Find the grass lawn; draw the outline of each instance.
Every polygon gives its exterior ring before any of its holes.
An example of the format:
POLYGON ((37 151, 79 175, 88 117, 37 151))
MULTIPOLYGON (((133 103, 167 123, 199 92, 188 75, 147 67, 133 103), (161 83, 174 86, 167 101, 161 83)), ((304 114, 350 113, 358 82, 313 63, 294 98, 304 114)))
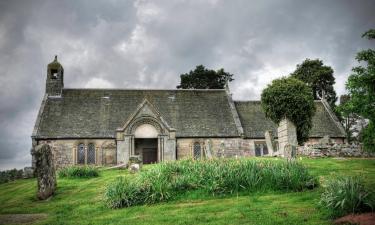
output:
MULTIPOLYGON (((164 224, 302 224, 330 224, 331 220, 327 217, 327 212, 318 205, 321 189, 320 187, 311 191, 282 193, 283 192, 244 193, 223 197, 215 197, 197 192, 188 193, 174 201, 152 205, 141 206, 119 209, 109 209, 103 204, 102 197, 106 184, 113 180, 118 176, 132 176, 125 170, 107 170, 101 172, 100 177, 89 179, 58 179, 58 187, 56 195, 48 201, 38 201, 35 196, 36 186, 36 179, 20 180, 0 185, 0 214, 17 214, 44 213, 48 216, 34 224, 164 224)), ((361 175, 369 186, 375 187, 375 159, 347 159, 343 160, 330 158, 328 159, 303 159, 302 162, 309 168, 311 173, 319 176, 322 182, 336 174, 347 175, 361 175)))

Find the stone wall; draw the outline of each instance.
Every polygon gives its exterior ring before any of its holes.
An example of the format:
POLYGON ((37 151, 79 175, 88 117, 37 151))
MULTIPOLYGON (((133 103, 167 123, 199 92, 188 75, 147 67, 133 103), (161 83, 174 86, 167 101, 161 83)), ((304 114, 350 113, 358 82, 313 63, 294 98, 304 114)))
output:
MULTIPOLYGON (((309 138, 305 143, 305 145, 309 145, 320 144, 322 139, 323 138, 309 138)), ((345 142, 345 138, 330 138, 330 142, 332 143, 339 144, 344 144, 345 142)))
POLYGON ((360 145, 338 144, 332 143, 334 144, 315 144, 311 145, 299 146, 298 149, 297 154, 302 156, 315 157, 375 157, 375 153, 371 153, 365 152, 362 149, 360 145))
POLYGON ((208 148, 210 149, 213 157, 234 157, 255 156, 255 147, 253 139, 231 138, 177 138, 177 159, 192 158, 193 156, 193 149, 194 143, 200 143, 203 152, 208 148))
POLYGON ((96 152, 95 157, 95 165, 100 165, 107 164, 109 165, 116 164, 116 145, 115 140, 111 139, 71 139, 65 140, 42 140, 38 141, 38 144, 47 144, 51 146, 55 165, 57 169, 58 168, 64 167, 76 164, 77 152, 77 148, 79 144, 84 144, 86 152, 89 144, 94 144, 96 152))

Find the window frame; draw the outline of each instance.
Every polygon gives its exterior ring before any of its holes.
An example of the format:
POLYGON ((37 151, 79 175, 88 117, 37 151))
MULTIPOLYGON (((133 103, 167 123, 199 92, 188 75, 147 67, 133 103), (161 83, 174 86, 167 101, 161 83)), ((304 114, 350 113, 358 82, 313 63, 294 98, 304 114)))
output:
POLYGON ((79 143, 77 146, 77 150, 76 155, 77 159, 76 160, 76 164, 85 165, 86 163, 86 154, 85 145, 83 143, 79 143))
POLYGON ((194 142, 193 145, 193 159, 195 160, 202 159, 203 154, 202 153, 202 146, 200 142, 194 142), (197 150, 196 152, 196 147, 199 148, 199 154, 200 155, 196 155, 197 150), (198 157, 199 156, 199 159, 198 157))
POLYGON ((92 164, 96 164, 96 150, 95 145, 94 143, 90 143, 87 145, 87 149, 86 152, 87 150, 86 157, 87 155, 86 163, 87 165, 92 164), (93 157, 93 161, 92 163, 90 159, 90 162, 89 160, 91 156, 89 155, 90 153, 90 151, 92 151, 93 157))

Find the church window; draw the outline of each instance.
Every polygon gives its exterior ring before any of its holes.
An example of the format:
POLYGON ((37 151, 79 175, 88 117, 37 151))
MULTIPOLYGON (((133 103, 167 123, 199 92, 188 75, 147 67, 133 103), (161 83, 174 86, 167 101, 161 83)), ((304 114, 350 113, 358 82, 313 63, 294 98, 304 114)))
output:
POLYGON ((78 145, 77 154, 77 163, 80 164, 85 164, 85 151, 84 144, 80 144, 78 145))
POLYGON ((95 164, 95 145, 92 143, 88 145, 87 156, 87 164, 95 164))
POLYGON ((256 142, 255 143, 255 156, 260 156, 267 155, 269 154, 268 149, 266 142, 262 141, 258 141, 256 142))
POLYGON ((195 144, 194 142, 193 151, 194 155, 194 159, 200 159, 201 157, 201 147, 200 143, 196 142, 195 144))

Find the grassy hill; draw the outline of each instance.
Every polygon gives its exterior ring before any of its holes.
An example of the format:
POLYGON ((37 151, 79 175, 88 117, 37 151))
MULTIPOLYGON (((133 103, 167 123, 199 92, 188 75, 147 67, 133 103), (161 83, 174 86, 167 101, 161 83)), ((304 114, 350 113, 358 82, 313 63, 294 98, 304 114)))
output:
MULTIPOLYGON (((2 214, 44 214, 34 224, 163 224, 330 224, 330 220, 326 211, 318 205, 321 189, 320 187, 310 191, 298 192, 273 192, 243 193, 223 197, 209 196, 198 191, 190 192, 171 202, 152 205, 138 206, 120 209, 108 209, 102 200, 106 185, 120 175, 135 176, 124 170, 102 170, 100 177, 89 179, 58 179, 58 189, 56 195, 48 201, 38 201, 35 196, 36 184, 36 179, 20 180, 0 185, 0 219, 2 214)), ((337 175, 362 175, 367 185, 375 186, 375 159, 329 159, 303 159, 302 161, 309 169, 311 173, 319 176, 322 184, 331 177, 337 175)))

